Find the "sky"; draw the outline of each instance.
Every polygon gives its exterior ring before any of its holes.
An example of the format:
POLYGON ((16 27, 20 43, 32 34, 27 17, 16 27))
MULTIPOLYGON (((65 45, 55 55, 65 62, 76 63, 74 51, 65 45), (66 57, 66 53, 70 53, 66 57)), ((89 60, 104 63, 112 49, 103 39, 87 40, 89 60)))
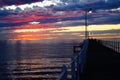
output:
POLYGON ((79 40, 84 39, 85 23, 85 13, 87 12, 87 21, 89 34, 90 38, 105 39, 120 39, 120 0, 0 0, 0 40, 51 40, 55 41, 60 40, 79 40), (91 7, 93 13, 88 13, 88 11, 91 7))

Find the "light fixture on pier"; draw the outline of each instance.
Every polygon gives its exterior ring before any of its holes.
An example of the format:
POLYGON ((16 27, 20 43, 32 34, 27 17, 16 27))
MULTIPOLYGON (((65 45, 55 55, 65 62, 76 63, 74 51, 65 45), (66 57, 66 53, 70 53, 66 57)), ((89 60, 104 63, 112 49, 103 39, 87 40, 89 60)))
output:
POLYGON ((88 15, 87 17, 88 13, 92 13, 92 8, 91 8, 85 11, 85 39, 89 39, 89 34, 87 29, 88 25, 87 21, 88 17, 88 15))

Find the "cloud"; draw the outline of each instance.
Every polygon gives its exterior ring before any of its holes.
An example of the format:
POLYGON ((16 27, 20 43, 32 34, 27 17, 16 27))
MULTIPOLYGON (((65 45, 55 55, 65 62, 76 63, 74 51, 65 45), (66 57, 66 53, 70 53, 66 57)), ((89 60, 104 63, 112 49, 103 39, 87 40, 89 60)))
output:
POLYGON ((19 5, 23 4, 36 2, 40 1, 44 1, 42 0, 0 0, 0 5, 1 3, 0 7, 7 5, 19 5))
POLYGON ((119 24, 120 22, 120 18, 117 17, 119 17, 119 13, 101 13, 103 14, 95 13, 97 14, 92 14, 90 18, 89 16, 88 22, 89 20, 89 24, 119 24))
POLYGON ((110 29, 112 30, 108 30, 98 31, 90 31, 94 34, 120 34, 120 29, 110 29))
MULTIPOLYGON (((27 4, 17 5, 14 4, 9 6, 4 6, 0 8, 0 10, 17 10, 17 8, 20 8, 22 10, 32 10, 36 8, 40 8, 47 7, 55 6, 63 4, 60 0, 43 0, 38 2, 32 3, 29 4, 29 1, 33 2, 30 0, 25 0, 25 3, 27 4)), ((15 1, 15 3, 16 3, 16 2, 15 1)))
MULTIPOLYGON (((56 26, 62 27, 75 26, 84 25, 85 10, 91 8, 93 9, 93 13, 92 14, 88 14, 88 25, 103 24, 119 24, 120 22, 120 17, 119 19, 120 11, 120 0, 116 0, 114 1, 110 0, 108 1, 98 0, 94 0, 87 2, 89 0, 82 0, 81 2, 77 3, 68 2, 68 0, 60 1, 62 0, 45 0, 41 2, 29 3, 31 4, 17 5, 19 6, 13 5, 11 6, 12 10, 11 9, 7 7, 1 8, 0 13, 0 27, 15 26, 19 26, 23 25, 28 24, 31 22, 38 22, 41 24, 45 24, 51 23, 56 26)), ((28 0, 24 2, 26 3, 30 1, 31 0, 28 0)), ((23 0, 19 1, 20 2, 23 0)))

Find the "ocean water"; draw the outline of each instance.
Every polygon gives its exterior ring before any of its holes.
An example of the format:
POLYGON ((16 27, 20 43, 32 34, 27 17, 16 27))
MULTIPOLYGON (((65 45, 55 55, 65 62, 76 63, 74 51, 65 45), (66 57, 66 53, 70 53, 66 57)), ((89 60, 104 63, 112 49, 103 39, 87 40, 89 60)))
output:
POLYGON ((36 42, 30 42, 28 41, 24 42, 18 41, 14 42, 6 41, 0 41, 0 80, 55 80, 60 74, 62 65, 65 64, 69 64, 72 56, 74 55, 73 52, 73 46, 76 44, 72 43, 66 43, 58 42, 54 43, 46 42, 48 43, 36 42))

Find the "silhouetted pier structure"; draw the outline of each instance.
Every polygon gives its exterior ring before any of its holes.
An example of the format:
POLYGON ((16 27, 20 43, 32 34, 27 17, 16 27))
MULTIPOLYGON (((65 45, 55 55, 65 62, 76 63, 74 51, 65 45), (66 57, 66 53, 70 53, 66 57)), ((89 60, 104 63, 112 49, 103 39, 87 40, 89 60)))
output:
POLYGON ((73 58, 72 59, 70 65, 64 65, 62 71, 62 72, 58 79, 56 80, 69 80, 67 79, 74 80, 120 80, 120 74, 119 76, 120 70, 120 42, 107 41, 97 40, 89 39, 91 40, 85 40, 80 52, 79 51, 78 55, 73 58), (68 67, 70 67, 70 69, 68 72, 68 67), (71 76, 69 79, 68 76, 71 76))

